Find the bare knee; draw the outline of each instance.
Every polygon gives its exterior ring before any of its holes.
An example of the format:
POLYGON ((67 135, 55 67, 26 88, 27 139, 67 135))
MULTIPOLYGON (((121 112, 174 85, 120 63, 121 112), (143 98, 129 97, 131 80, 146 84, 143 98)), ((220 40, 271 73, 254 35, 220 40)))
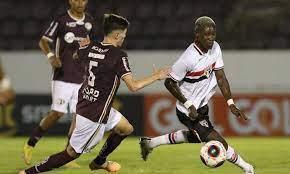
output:
POLYGON ((114 130, 114 132, 115 132, 120 135, 122 136, 126 136, 131 134, 134 130, 133 126, 128 122, 124 123, 123 121, 122 125, 118 125, 114 130))
POLYGON ((126 135, 130 135, 134 130, 133 126, 129 123, 125 125, 124 124, 123 130, 122 128, 119 132, 119 134, 125 136, 126 135))

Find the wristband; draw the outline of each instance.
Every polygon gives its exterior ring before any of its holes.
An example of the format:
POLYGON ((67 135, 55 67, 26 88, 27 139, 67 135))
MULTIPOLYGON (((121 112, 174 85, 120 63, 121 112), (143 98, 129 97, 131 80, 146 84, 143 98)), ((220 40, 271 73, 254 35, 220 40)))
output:
POLYGON ((184 105, 187 109, 194 104, 189 100, 187 100, 184 104, 184 105))
POLYGON ((54 57, 54 53, 50 52, 46 55, 49 60, 53 55, 54 57))
POLYGON ((233 99, 231 99, 227 100, 228 107, 229 106, 233 104, 234 106, 234 102, 233 99))

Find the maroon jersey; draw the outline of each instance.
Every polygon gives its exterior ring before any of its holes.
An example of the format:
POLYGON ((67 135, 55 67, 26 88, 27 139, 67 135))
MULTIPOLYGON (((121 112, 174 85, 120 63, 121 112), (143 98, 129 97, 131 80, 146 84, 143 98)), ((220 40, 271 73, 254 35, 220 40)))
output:
POLYGON ((58 58, 59 56, 62 63, 62 67, 54 69, 53 80, 57 80, 66 82, 75 83, 79 84, 83 82, 85 72, 84 65, 78 57, 79 56, 75 56, 77 50, 74 45, 78 42, 83 39, 89 38, 90 35, 93 29, 93 23, 94 21, 92 17, 87 14, 84 15, 83 19, 76 19, 67 11, 66 13, 55 18, 48 28, 45 32, 43 36, 45 38, 49 41, 55 43, 55 53, 58 58))
POLYGON ((111 45, 107 45, 97 42, 92 42, 88 47, 82 50, 80 47, 79 56, 86 59, 87 71, 86 78, 81 87, 79 91, 78 98, 77 108, 76 112, 80 115, 85 117, 95 122, 103 123, 107 122, 109 113, 111 108, 113 99, 115 96, 117 91, 120 84, 120 79, 125 75, 131 73, 128 61, 127 54, 120 49, 111 45))

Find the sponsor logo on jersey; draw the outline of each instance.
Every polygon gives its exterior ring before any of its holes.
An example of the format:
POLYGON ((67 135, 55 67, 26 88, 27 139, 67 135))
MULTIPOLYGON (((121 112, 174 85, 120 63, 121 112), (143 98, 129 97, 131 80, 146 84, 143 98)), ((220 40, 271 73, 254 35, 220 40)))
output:
POLYGON ((105 57, 105 55, 96 53, 89 52, 88 57, 99 59, 104 59, 105 57))
POLYGON ((81 37, 76 37, 74 33, 70 32, 69 32, 65 34, 64 39, 67 43, 73 43, 75 41, 86 43, 87 43, 89 39, 87 35, 87 38, 81 37))
POLYGON ((89 32, 92 28, 92 24, 88 22, 85 23, 85 27, 89 32))
POLYGON ((95 102, 97 99, 99 95, 99 91, 95 89, 90 87, 86 87, 85 89, 84 87, 83 94, 83 98, 91 102, 95 102))
POLYGON ((110 49, 103 49, 96 46, 93 46, 92 49, 99 52, 100 53, 104 53, 108 51, 110 49))
MULTIPOLYGON (((66 26, 72 28, 76 27, 78 25, 84 25, 84 22, 82 21, 78 21, 76 22, 66 22, 66 26)), ((89 29, 85 26, 87 30, 89 29)), ((89 26, 88 25, 88 27, 89 27, 89 26)), ((91 27, 92 29, 92 26, 91 27)))

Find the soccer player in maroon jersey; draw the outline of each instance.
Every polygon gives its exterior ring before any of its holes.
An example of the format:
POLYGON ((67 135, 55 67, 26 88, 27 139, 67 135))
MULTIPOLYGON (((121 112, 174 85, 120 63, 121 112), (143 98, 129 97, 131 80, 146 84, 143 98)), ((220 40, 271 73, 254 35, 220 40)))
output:
MULTIPOLYGON (((84 79, 85 73, 85 67, 82 61, 76 54, 78 49, 75 47, 75 43, 80 42, 84 40, 88 40, 93 30, 94 19, 84 11, 89 0, 69 0, 70 8, 64 13, 56 17, 51 23, 43 35, 39 43, 39 45, 42 51, 47 57, 53 69, 52 90, 52 102, 51 111, 45 115, 37 127, 33 131, 28 141, 24 146, 23 150, 24 154, 24 160, 26 164, 30 164, 32 157, 32 151, 36 144, 46 131, 56 123, 64 114, 68 112, 68 105, 70 112, 74 116, 68 136, 70 137, 75 124, 75 119, 76 107, 78 95, 78 91, 84 79), (54 44, 55 51, 52 51, 50 43, 54 44)), ((70 167, 80 167, 75 163, 70 163, 70 167)))
POLYGON ((167 77, 171 69, 167 68, 153 71, 153 74, 140 80, 134 79, 130 69, 126 52, 120 49, 126 36, 127 30, 129 23, 126 19, 117 15, 112 14, 105 15, 104 24, 104 38, 102 42, 92 42, 85 44, 85 41, 80 44, 78 57, 86 59, 87 69, 87 74, 85 79, 79 92, 77 108, 76 126, 71 137, 69 146, 63 151, 49 157, 44 161, 24 171, 20 171, 19 174, 33 174, 48 171, 61 166, 77 158, 83 153, 88 152, 97 145, 99 141, 103 138, 104 132, 112 131, 98 155, 89 165, 91 170, 103 169, 109 172, 118 172, 122 166, 116 162, 111 161, 107 161, 108 155, 112 153, 127 136, 133 132, 133 127, 122 114, 112 107, 112 102, 120 84, 121 79, 125 82, 129 90, 134 92, 156 81, 167 77))

